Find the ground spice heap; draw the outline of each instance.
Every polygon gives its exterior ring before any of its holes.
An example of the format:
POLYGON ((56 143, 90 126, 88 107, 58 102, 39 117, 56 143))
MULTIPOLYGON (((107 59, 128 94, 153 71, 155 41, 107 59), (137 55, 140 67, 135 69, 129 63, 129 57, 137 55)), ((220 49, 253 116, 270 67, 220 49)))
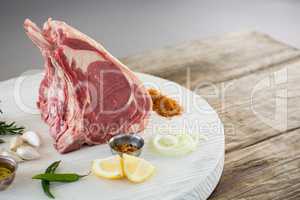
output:
POLYGON ((148 91, 152 99, 153 103, 153 110, 158 114, 164 117, 170 117, 174 116, 179 115, 181 114, 183 110, 181 106, 177 103, 177 101, 169 97, 162 95, 159 90, 153 89, 149 89, 148 91))
POLYGON ((119 144, 115 146, 117 147, 113 148, 119 152, 126 153, 132 153, 138 150, 138 147, 135 146, 131 144, 123 143, 125 144, 119 144))

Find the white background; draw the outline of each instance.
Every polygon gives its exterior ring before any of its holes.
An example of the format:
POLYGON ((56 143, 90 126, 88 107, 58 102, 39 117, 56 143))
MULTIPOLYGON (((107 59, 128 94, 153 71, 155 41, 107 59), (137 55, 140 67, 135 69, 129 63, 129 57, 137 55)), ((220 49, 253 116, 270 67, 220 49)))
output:
POLYGON ((176 44, 185 41, 205 38, 229 32, 255 30, 270 34, 275 38, 296 47, 300 47, 300 1, 294 0, 233 0, 134 0, 64 0, 28 0, 24 1, 11 0, 11 1, 1 1, 0 12, 0 81, 19 75, 23 72, 30 69, 42 68, 43 64, 42 58, 38 50, 27 37, 24 33, 22 25, 25 18, 29 17, 40 25, 50 16, 67 22, 102 43, 115 56, 122 57, 135 54, 143 51, 176 44))

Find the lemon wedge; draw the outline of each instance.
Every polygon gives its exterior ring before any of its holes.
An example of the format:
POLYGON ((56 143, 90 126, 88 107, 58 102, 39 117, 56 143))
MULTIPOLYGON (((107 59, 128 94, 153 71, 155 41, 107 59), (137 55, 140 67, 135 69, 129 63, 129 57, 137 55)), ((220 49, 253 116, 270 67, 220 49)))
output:
POLYGON ((122 158, 118 155, 114 156, 113 156, 103 159, 97 159, 93 161, 92 168, 92 172, 96 175, 103 178, 112 179, 118 179, 124 177, 123 169, 122 164, 122 158))
POLYGON ((145 160, 137 157, 126 154, 123 154, 123 164, 125 176, 131 181, 137 183, 143 182, 150 178, 153 174, 155 170, 155 168, 152 164, 145 160))

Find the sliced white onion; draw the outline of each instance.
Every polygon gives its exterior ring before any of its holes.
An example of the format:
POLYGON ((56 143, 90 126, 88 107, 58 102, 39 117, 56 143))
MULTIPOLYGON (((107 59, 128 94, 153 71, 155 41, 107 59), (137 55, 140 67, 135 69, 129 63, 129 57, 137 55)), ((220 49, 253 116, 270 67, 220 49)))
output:
POLYGON ((164 151, 168 150, 172 150, 178 143, 178 138, 176 136, 172 135, 158 135, 153 138, 153 144, 157 149, 158 150, 164 151))
POLYGON ((193 136, 189 134, 180 134, 176 135, 157 135, 154 137, 152 142, 153 146, 157 152, 163 155, 168 156, 180 156, 185 155, 195 150, 198 144, 199 140, 197 136, 193 136))

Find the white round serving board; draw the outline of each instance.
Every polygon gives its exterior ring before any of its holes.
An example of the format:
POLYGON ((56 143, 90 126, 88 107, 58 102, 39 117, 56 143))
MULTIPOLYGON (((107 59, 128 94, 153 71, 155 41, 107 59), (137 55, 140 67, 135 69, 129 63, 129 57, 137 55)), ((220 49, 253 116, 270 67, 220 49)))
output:
MULTIPOLYGON (((224 162, 224 136, 223 125, 216 113, 204 99, 192 92, 172 82, 152 76, 138 73, 139 77, 147 87, 155 87, 164 93, 177 99, 184 108, 184 114, 170 119, 163 118, 153 113, 146 130, 141 134, 145 139, 146 143, 141 157, 151 162, 156 168, 156 173, 150 180, 140 184, 133 184, 126 180, 109 180, 101 179, 91 175, 75 183, 61 184, 56 183, 51 185, 51 189, 57 200, 81 200, 85 199, 120 200, 128 199, 135 200, 196 200, 208 198, 220 179, 224 162), (155 134, 159 133, 163 134, 167 131, 192 133, 200 133, 206 136, 208 140, 201 140, 196 151, 187 156, 171 158, 158 155, 151 151, 149 147, 149 139, 155 134), (172 130, 166 128, 171 126, 172 130)), ((76 172, 80 174, 85 174, 90 170, 91 160, 112 156, 107 145, 99 145, 91 147, 85 147, 77 151, 62 155, 57 152, 52 145, 52 139, 49 135, 47 125, 41 120, 35 105, 38 93, 39 84, 42 77, 42 73, 38 74, 25 76, 0 83, 0 107, 4 113, 0 118, 10 121, 16 121, 18 125, 23 125, 29 130, 34 130, 41 135, 43 143, 39 150, 42 156, 39 160, 25 162, 20 164, 15 181, 11 187, 5 191, 0 192, 0 199, 13 200, 40 200, 47 199, 42 190, 40 181, 30 179, 34 175, 43 172, 53 161, 63 160, 57 172, 76 172)), ((4 137, 7 142, 11 137, 4 137)))

